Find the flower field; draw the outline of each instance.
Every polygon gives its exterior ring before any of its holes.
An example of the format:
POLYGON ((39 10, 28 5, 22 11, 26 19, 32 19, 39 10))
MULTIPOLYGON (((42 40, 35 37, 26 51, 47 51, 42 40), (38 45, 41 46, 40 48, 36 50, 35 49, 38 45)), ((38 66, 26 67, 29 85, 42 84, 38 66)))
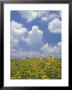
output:
POLYGON ((33 57, 35 58, 29 58, 19 59, 15 58, 17 59, 12 59, 11 62, 11 79, 61 79, 61 60, 56 58, 51 57, 45 58, 37 58, 33 57))

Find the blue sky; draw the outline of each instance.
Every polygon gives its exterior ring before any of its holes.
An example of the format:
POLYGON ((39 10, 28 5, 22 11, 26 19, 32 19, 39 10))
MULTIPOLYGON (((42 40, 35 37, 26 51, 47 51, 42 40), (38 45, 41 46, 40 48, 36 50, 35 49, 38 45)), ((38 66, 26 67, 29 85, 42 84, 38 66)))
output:
POLYGON ((14 57, 34 57, 32 56, 37 57, 49 57, 47 56, 61 57, 61 20, 62 22, 61 17, 61 11, 48 11, 44 10, 46 11, 39 10, 38 12, 38 10, 34 11, 36 10, 31 11, 26 10, 24 11, 11 11, 10 16, 11 14, 11 22, 10 20, 11 26, 11 56, 14 57))

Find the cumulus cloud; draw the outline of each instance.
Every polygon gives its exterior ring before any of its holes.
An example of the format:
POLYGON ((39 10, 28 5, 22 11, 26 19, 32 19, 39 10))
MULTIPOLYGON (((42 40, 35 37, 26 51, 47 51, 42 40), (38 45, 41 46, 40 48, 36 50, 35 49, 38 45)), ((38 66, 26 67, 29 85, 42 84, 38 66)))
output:
POLYGON ((45 55, 49 53, 48 52, 49 47, 48 43, 44 45, 43 46, 41 49, 45 55))
POLYGON ((27 41, 28 45, 29 45, 34 49, 38 49, 42 46, 43 42, 42 40, 43 38, 43 33, 41 30, 40 31, 38 26, 32 26, 32 30, 30 32, 29 30, 27 41))
POLYGON ((23 18, 27 20, 29 22, 30 22, 38 17, 43 21, 45 21, 46 22, 51 20, 52 19, 58 17, 56 18, 61 18, 61 11, 54 11, 40 10, 29 10, 25 11, 19 11, 19 12, 22 17, 23 18))
MULTIPOLYGON (((41 18, 43 18, 47 13, 48 15, 48 11, 40 10, 42 11, 36 10, 28 10, 26 11, 19 11, 20 15, 21 13, 22 18, 24 18, 29 22, 30 22, 38 17, 41 18)), ((44 18, 43 20, 45 20, 44 18)))
POLYGON ((61 33, 61 23, 60 19, 56 18, 55 18, 49 22, 48 27, 49 31, 52 33, 61 33))
POLYGON ((27 29, 24 27, 23 26, 23 25, 15 21, 12 21, 11 24, 11 33, 17 36, 23 35, 23 34, 27 33, 27 29))
POLYGON ((59 46, 58 44, 62 42, 58 42, 56 46, 51 46, 47 44, 49 43, 44 44, 41 48, 41 50, 37 51, 33 50, 29 51, 30 50, 22 50, 22 48, 20 48, 20 50, 11 49, 12 52, 11 55, 17 57, 22 57, 20 58, 25 57, 46 57, 50 56, 57 57, 61 58, 61 43, 59 46))
POLYGON ((24 57, 22 58, 27 57, 40 57, 41 55, 39 51, 22 51, 24 50, 20 51, 16 51, 12 49, 12 51, 11 56, 14 57, 20 57, 18 58, 22 57, 20 58, 24 57))
POLYGON ((23 28, 23 25, 14 21, 12 21, 11 24, 11 37, 10 35, 11 41, 11 48, 17 48, 15 47, 19 46, 20 41, 24 43, 22 44, 26 44, 31 48, 35 50, 41 49, 39 48, 41 47, 43 43, 42 38, 43 40, 43 33, 39 28, 38 26, 32 26, 32 28, 29 32, 24 26, 23 28))
POLYGON ((20 14, 22 18, 26 19, 28 23, 29 22, 30 22, 36 19, 37 17, 41 19, 41 21, 48 23, 48 30, 52 33, 61 33, 61 11, 55 11, 41 10, 28 10, 26 11, 19 11, 20 14))
POLYGON ((57 42, 59 43, 57 45, 61 47, 61 42, 57 42))
POLYGON ((29 23, 30 22, 36 19, 37 17, 41 19, 41 21, 47 22, 49 24, 48 27, 49 31, 53 33, 60 33, 61 31, 61 20, 60 22, 61 18, 61 11, 55 11, 51 10, 53 11, 43 10, 28 10, 24 11, 26 10, 22 11, 24 10, 20 11, 19 12, 22 18, 26 19, 29 23))
POLYGON ((19 11, 20 15, 21 13, 22 18, 24 18, 29 22, 35 19, 38 15, 38 11, 28 10, 30 11, 19 11))
MULTIPOLYGON (((40 29, 38 26, 32 26, 31 30, 28 31, 27 28, 26 28, 21 24, 13 20, 12 22, 11 20, 11 34, 10 39, 11 43, 10 48, 11 46, 11 55, 13 56, 17 56, 18 58, 18 55, 24 57, 31 56, 29 57, 33 56, 37 56, 35 57, 39 56, 43 57, 47 56, 51 56, 60 57, 61 55, 61 42, 58 42, 56 46, 50 46, 48 43, 44 44, 43 39, 43 31, 41 30, 40 29), (30 49, 31 47, 31 51, 27 50, 29 51, 21 51, 23 50, 21 46, 19 50, 19 48, 16 48, 21 45, 21 41, 24 46, 25 44, 29 46, 30 49)), ((58 18, 54 18, 56 19, 52 19, 54 20, 50 22, 51 25, 49 30, 52 29, 50 30, 54 29, 55 31, 55 32, 53 30, 53 33, 57 33, 58 32, 59 33, 61 32, 56 31, 60 28, 62 27, 57 24, 61 23, 58 18), (53 28, 51 27, 53 24, 54 27, 53 28), (57 30, 55 30, 56 28, 57 30), (59 26, 56 26, 57 25, 59 26)))
POLYGON ((43 44, 43 47, 41 49, 43 56, 52 56, 57 57, 61 57, 61 42, 58 42, 56 46, 49 46, 47 42, 44 46, 43 44))
POLYGON ((43 21, 47 22, 48 21, 48 17, 43 16, 41 19, 43 21))
POLYGON ((11 48, 14 48, 18 46, 20 40, 23 38, 25 39, 25 37, 28 31, 27 30, 24 26, 23 28, 23 25, 15 21, 11 21, 11 28, 10 26, 11 30, 10 32, 11 32, 10 36, 11 34, 10 38, 11 44, 11 48))

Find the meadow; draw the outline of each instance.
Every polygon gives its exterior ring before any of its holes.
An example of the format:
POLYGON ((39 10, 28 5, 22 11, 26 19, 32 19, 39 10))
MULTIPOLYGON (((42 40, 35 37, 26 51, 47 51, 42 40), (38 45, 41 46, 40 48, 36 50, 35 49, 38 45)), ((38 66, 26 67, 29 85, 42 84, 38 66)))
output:
POLYGON ((61 59, 51 57, 45 58, 35 58, 37 57, 29 58, 28 57, 21 59, 17 58, 11 59, 11 68, 10 66, 11 72, 11 77, 10 75, 11 79, 61 79, 61 59))

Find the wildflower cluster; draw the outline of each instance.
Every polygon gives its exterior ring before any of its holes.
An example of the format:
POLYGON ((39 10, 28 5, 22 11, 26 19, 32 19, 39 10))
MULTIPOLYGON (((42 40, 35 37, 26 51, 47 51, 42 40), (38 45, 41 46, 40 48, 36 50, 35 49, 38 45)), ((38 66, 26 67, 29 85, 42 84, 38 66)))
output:
POLYGON ((56 58, 50 57, 48 58, 32 58, 18 59, 12 59, 11 62, 11 79, 61 79, 61 60, 56 58))

